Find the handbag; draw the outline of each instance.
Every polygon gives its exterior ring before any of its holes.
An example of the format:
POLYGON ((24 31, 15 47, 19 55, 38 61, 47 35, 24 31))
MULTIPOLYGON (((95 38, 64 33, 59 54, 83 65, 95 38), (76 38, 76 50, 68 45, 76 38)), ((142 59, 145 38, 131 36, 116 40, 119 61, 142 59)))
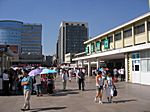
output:
POLYGON ((118 94, 117 90, 116 89, 115 87, 114 90, 113 96, 117 96, 118 94))

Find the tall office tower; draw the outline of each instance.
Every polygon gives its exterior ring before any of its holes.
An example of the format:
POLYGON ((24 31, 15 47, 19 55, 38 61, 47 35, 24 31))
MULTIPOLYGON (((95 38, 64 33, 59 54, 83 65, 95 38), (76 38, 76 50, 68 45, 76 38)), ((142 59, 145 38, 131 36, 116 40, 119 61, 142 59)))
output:
POLYGON ((3 46, 9 45, 10 49, 15 53, 19 54, 20 53, 21 41, 21 37, 23 22, 11 20, 0 20, 0 45, 3 46))
POLYGON ((41 59, 42 55, 41 36, 42 38, 42 25, 40 24, 23 24, 22 36, 21 41, 21 59, 26 60, 35 60, 33 61, 41 59))
POLYGON ((59 63, 63 63, 65 61, 64 57, 65 59, 65 54, 70 53, 77 53, 82 52, 84 51, 84 47, 83 42, 87 40, 88 40, 88 23, 82 22, 66 22, 62 21, 60 26, 58 39, 57 44, 58 49, 57 47, 58 64, 59 63))
POLYGON ((0 46, 4 46, 9 45, 9 47, 14 53, 18 54, 18 57, 12 58, 12 61, 10 61, 14 64, 25 63, 27 64, 32 63, 41 63, 42 61, 42 47, 41 43, 42 33, 42 25, 40 24, 24 24, 23 22, 11 20, 0 20, 0 46))

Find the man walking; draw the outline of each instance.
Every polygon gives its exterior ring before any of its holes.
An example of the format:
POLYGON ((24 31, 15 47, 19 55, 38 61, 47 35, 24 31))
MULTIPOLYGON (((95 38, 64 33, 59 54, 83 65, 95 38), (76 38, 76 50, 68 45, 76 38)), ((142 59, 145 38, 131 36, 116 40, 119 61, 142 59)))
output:
POLYGON ((26 70, 21 71, 23 72, 24 79, 23 77, 21 84, 23 86, 24 92, 24 97, 25 99, 23 107, 21 110, 23 111, 28 110, 30 110, 30 99, 32 88, 32 79, 29 75, 28 77, 28 71, 26 70))
POLYGON ((81 90, 81 84, 82 86, 82 91, 84 91, 85 82, 84 84, 85 78, 85 71, 82 71, 82 69, 80 69, 78 75, 77 73, 78 82, 79 90, 81 90))

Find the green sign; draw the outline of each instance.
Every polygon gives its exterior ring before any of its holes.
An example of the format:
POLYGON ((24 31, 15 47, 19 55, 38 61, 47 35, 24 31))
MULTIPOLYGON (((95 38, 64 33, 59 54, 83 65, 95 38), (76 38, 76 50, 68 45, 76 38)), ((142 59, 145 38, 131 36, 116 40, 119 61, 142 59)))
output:
POLYGON ((85 50, 86 54, 90 53, 89 52, 89 47, 87 45, 85 50))
POLYGON ((96 47, 97 51, 100 51, 101 49, 101 45, 100 41, 97 41, 96 43, 96 47))
POLYGON ((108 39, 105 39, 104 42, 104 48, 107 49, 109 48, 109 43, 108 39))

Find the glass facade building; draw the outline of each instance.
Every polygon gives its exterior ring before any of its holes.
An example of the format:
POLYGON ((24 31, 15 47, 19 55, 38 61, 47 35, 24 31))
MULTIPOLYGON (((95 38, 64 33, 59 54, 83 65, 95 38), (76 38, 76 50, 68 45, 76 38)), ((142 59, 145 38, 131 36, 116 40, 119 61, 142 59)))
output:
POLYGON ((18 21, 10 20, 1 20, 0 23, 0 45, 8 45, 12 47, 10 48, 14 49, 14 52, 18 54, 18 58, 13 60, 12 62, 14 62, 16 64, 22 62, 28 63, 30 61, 34 62, 39 61, 41 62, 42 58, 42 47, 41 43, 42 35, 42 25, 40 24, 26 24, 22 22, 18 21))
POLYGON ((21 45, 21 57, 22 59, 26 59, 30 58, 31 60, 31 58, 36 59, 37 57, 37 59, 41 58, 42 54, 41 38, 42 32, 41 33, 42 29, 42 25, 38 24, 40 25, 36 24, 25 24, 24 23, 22 32, 21 45), (36 58, 35 56, 36 54, 36 58))
POLYGON ((24 24, 23 27, 23 29, 21 41, 21 49, 22 53, 21 51, 22 54, 25 53, 42 54, 41 47, 41 37, 42 25, 36 25, 24 24))
POLYGON ((17 45, 19 49, 18 49, 20 52, 21 38, 22 32, 23 22, 8 20, 2 20, 4 21, 0 21, 0 45, 17 45))

